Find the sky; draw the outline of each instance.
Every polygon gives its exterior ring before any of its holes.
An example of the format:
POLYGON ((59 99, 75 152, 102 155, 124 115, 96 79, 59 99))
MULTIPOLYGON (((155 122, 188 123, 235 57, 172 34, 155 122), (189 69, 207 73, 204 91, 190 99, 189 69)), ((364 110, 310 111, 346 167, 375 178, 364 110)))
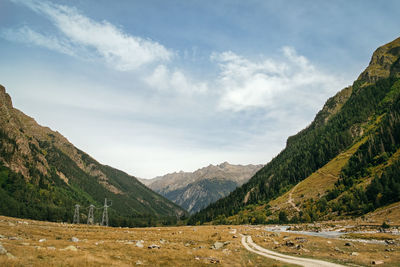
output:
POLYGON ((233 164, 266 164, 284 148, 287 138, 309 125, 328 98, 353 82, 368 64, 374 49, 400 36, 400 1, 354 0, 350 1, 286 0, 247 0, 145 0, 62 0, 58 1, 16 0, 0 0, 0 82, 12 97, 14 106, 35 119, 40 124, 62 133, 70 142, 102 163, 122 170, 137 177, 149 178, 177 171, 192 171, 210 164, 217 164, 227 161, 233 164))

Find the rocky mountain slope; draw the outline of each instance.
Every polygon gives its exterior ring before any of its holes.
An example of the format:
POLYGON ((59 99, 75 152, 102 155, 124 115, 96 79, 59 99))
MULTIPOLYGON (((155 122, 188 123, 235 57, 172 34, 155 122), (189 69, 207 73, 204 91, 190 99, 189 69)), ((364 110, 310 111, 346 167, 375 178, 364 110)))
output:
POLYGON ((153 190, 159 193, 175 203, 179 205, 191 213, 196 212, 221 198, 226 196, 236 188, 250 179, 263 165, 232 165, 225 162, 219 165, 211 165, 192 172, 177 172, 147 180, 143 178, 141 181, 153 190))
POLYGON ((400 38, 399 38, 375 50, 369 65, 352 85, 344 89, 328 100, 309 127, 288 138, 286 148, 245 184, 231 193, 228 197, 221 199, 190 218, 189 223, 194 223, 212 221, 222 223, 250 223, 311 221, 361 215, 400 200, 400 116, 400 38))
POLYGON ((34 119, 13 108, 11 98, 6 92, 4 87, 0 85, 0 200, 0 213, 6 215, 56 221, 61 220, 68 221, 72 220, 75 204, 81 204, 81 213, 83 220, 87 212, 84 208, 91 204, 101 207, 106 197, 113 202, 110 212, 110 220, 113 225, 144 225, 167 217, 175 218, 182 215, 186 212, 165 198, 153 192, 139 182, 136 178, 114 168, 100 164, 94 159, 82 151, 78 149, 59 133, 38 125, 34 119))

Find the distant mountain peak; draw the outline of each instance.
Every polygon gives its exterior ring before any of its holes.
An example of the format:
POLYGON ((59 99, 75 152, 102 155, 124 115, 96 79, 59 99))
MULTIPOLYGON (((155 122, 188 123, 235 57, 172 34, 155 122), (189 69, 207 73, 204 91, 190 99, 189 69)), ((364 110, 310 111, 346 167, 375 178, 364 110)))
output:
POLYGON ((206 167, 201 168, 193 172, 177 172, 164 175, 148 180, 140 180, 150 188, 191 212, 195 212, 213 202, 226 195, 238 186, 244 183, 260 169, 264 165, 233 165, 226 162, 216 165, 210 164, 206 167))

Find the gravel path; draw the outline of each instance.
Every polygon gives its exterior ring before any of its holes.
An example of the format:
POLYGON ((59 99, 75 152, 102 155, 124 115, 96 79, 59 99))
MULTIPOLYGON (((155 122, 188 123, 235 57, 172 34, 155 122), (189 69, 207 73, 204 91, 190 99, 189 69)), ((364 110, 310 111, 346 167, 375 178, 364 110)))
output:
POLYGON ((253 242, 251 236, 242 235, 242 243, 245 248, 250 251, 259 255, 280 261, 301 266, 310 267, 345 267, 341 265, 324 261, 307 258, 296 257, 283 254, 272 251, 259 246, 253 242))

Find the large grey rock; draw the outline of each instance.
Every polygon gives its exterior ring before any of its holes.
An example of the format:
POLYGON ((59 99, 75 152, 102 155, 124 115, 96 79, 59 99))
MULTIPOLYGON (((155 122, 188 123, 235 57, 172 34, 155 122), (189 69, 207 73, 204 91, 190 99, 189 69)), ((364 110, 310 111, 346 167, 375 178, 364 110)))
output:
POLYGON ((142 248, 145 246, 143 244, 144 242, 140 240, 141 241, 137 241, 136 244, 137 247, 142 248))
POLYGON ((223 247, 224 247, 224 243, 217 241, 212 245, 212 249, 219 249, 223 247))
POLYGON ((73 237, 69 240, 71 241, 74 242, 79 242, 79 239, 75 237, 73 237))

